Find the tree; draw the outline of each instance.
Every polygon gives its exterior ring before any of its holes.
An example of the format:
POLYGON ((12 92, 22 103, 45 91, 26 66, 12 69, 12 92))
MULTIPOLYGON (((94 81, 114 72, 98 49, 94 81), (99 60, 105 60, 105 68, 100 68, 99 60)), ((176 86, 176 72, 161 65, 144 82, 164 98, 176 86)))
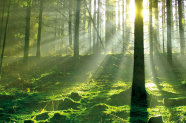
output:
MULTIPOLYGON (((94 27, 93 32, 93 52, 95 55, 97 50, 96 45, 96 29, 94 27)), ((96 12, 97 14, 96 9, 96 0, 94 0, 94 13, 93 20, 96 27, 96 12)))
POLYGON ((133 77, 132 88, 131 111, 130 116, 131 114, 131 122, 134 122, 132 118, 135 117, 137 117, 135 116, 143 113, 142 117, 146 116, 147 119, 148 117, 147 118, 148 113, 147 112, 142 112, 140 113, 137 111, 133 109, 137 106, 140 107, 145 107, 146 110, 147 104, 146 97, 145 82, 144 57, 144 45, 143 28, 143 17, 142 13, 143 9, 143 0, 137 0, 135 1, 136 11, 135 19, 134 32, 134 60, 133 77))
POLYGON ((2 49, 0 63, 0 79, 2 75, 2 67, 4 55, 5 48, 7 35, 7 32, 9 20, 10 10, 11 0, 9 0, 7 13, 6 24, 5 25, 4 36, 2 49))
POLYGON ((72 13, 71 2, 73 1, 69 0, 68 5, 69 3, 69 17, 68 24, 69 38, 69 45, 72 49, 72 13))
POLYGON ((24 54, 24 63, 27 63, 28 62, 29 48, 29 44, 30 30, 30 25, 31 11, 31 0, 27 0, 26 15, 26 19, 25 34, 25 39, 24 54))
POLYGON ((122 24, 123 29, 122 32, 122 37, 123 43, 122 46, 123 44, 122 50, 122 54, 124 54, 125 50, 125 20, 124 13, 125 7, 124 0, 121 2, 123 3, 122 8, 122 21, 123 19, 122 24))
POLYGON ((108 50, 109 43, 111 39, 112 32, 111 25, 111 13, 112 15, 110 8, 111 5, 110 0, 106 0, 106 7, 105 5, 106 9, 104 10, 106 10, 105 14, 106 12, 106 19, 105 34, 105 42, 106 50, 108 50))
POLYGON ((145 82, 144 65, 144 52, 143 31, 143 19, 142 12, 143 8, 142 4, 143 0, 136 0, 135 5, 136 3, 136 10, 135 23, 135 27, 134 34, 135 32, 134 43, 134 65, 133 78, 132 93, 132 97, 136 97, 140 99, 140 97, 144 98, 143 97, 145 93, 145 82))
POLYGON ((4 16, 5 4, 5 0, 1 1, 3 2, 2 6, 3 4, 2 11, 1 19, 0 30, 0 46, 1 48, 1 43, 3 31, 3 26, 4 16))
POLYGON ((164 31, 165 15, 165 0, 162 0, 162 36, 163 40, 162 38, 163 42, 162 45, 163 53, 165 53, 165 44, 164 31))
POLYGON ((39 17, 39 22, 38 31, 37 44, 37 51, 36 56, 39 58, 41 54, 40 51, 41 35, 42 23, 43 6, 43 0, 40 0, 40 4, 39 17))
POLYGON ((183 57, 184 54, 184 49, 185 45, 184 36, 184 32, 183 19, 183 15, 182 4, 182 0, 178 0, 178 5, 179 11, 178 9, 179 17, 179 28, 180 42, 180 52, 183 57))
POLYGON ((171 36, 171 15, 172 11, 171 6, 172 1, 171 3, 172 0, 168 0, 166 1, 167 13, 167 59, 170 64, 172 64, 172 42, 171 39, 172 41, 171 36))
POLYGON ((79 59, 79 26, 80 18, 80 14, 81 0, 77 0, 76 10, 75 21, 75 30, 74 45, 74 57, 75 61, 78 61, 79 59))
POLYGON ((150 0, 149 3, 149 37, 150 51, 150 57, 152 63, 153 57, 153 36, 152 38, 153 33, 152 20, 152 1, 150 0))

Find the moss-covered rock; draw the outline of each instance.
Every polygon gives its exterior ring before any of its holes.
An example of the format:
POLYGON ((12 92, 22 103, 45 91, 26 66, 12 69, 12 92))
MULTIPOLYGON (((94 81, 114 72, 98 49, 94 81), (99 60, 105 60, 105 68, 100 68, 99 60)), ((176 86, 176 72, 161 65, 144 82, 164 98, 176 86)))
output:
POLYGON ((34 121, 32 120, 25 120, 24 123, 34 123, 34 121))
POLYGON ((100 120, 104 121, 104 119, 105 115, 104 115, 103 111, 106 111, 107 107, 108 109, 107 105, 103 104, 98 104, 93 106, 89 109, 88 118, 90 121, 90 123, 94 123, 102 121, 100 120))
POLYGON ((74 100, 77 101, 78 101, 82 98, 81 97, 78 93, 72 92, 69 97, 74 100))
POLYGON ((55 113, 54 115, 50 120, 51 123, 70 123, 70 122, 67 117, 67 116, 59 114, 60 113, 55 113))
POLYGON ((36 116, 36 120, 45 120, 49 118, 48 112, 46 112, 41 114, 40 114, 36 116))
POLYGON ((151 117, 148 122, 149 123, 163 123, 163 121, 162 116, 157 116, 155 117, 151 117))
POLYGON ((58 110, 59 108, 59 110, 63 110, 71 108, 73 109, 77 109, 77 108, 80 104, 75 102, 71 99, 69 98, 65 98, 63 101, 59 102, 58 110))

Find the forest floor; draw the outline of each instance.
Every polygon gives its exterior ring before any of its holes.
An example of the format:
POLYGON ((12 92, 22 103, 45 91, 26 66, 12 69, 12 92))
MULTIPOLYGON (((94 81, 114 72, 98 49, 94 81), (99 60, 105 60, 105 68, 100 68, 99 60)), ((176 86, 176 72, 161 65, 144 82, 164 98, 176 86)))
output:
MULTIPOLYGON (((79 63, 74 63, 74 62, 71 56, 61 57, 43 57, 39 60, 33 57, 29 62, 30 67, 22 65, 21 58, 12 58, 7 61, 3 68, 3 76, 0 85, 0 123, 16 122, 17 123, 30 123, 34 122, 43 123, 126 123, 131 120, 130 113, 131 94, 132 76, 133 59, 130 55, 123 57, 120 55, 94 56, 81 56, 79 63)), ((146 58, 146 90, 148 94, 148 108, 145 110, 141 108, 142 112, 148 113, 148 116, 132 118, 136 122, 140 121, 147 122, 151 117, 162 116, 164 123, 182 123, 186 122, 186 95, 185 91, 186 87, 186 75, 185 66, 177 63, 177 65, 170 69, 160 61, 155 63, 156 77, 151 77, 153 72, 150 72, 150 66, 148 62, 148 58, 146 58)))

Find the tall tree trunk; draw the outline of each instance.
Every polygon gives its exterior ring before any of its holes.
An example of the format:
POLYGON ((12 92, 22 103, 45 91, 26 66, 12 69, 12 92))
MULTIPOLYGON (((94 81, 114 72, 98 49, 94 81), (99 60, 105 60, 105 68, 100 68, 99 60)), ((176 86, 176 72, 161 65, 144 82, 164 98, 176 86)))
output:
POLYGON ((4 36, 2 49, 0 63, 0 79, 2 76, 2 67, 4 55, 5 48, 7 35, 8 24, 9 20, 10 10, 11 0, 9 0, 7 13, 6 24, 5 25, 4 36))
POLYGON ((40 4, 39 17, 39 22, 38 31, 37 44, 37 51, 36 55, 39 59, 41 55, 40 49, 41 37, 42 24, 42 20, 43 8, 43 0, 40 0, 40 4))
POLYGON ((143 0, 137 0, 135 1, 136 11, 135 21, 134 32, 134 62, 133 75, 132 92, 132 100, 131 105, 134 106, 134 105, 141 106, 141 105, 146 106, 145 101, 144 103, 140 103, 147 100, 144 99, 146 99, 145 82, 144 58, 144 45, 143 28, 143 18, 142 14, 143 8, 143 0))
POLYGON ((153 33, 152 20, 152 2, 153 1, 149 0, 149 37, 150 51, 150 59, 152 62, 153 58, 153 45, 154 47, 153 42, 153 35, 152 37, 153 33))
MULTIPOLYGON (((96 29, 94 27, 93 32, 93 52, 95 55, 97 50, 96 45, 96 29)), ((96 27, 96 12, 97 14, 96 9, 96 0, 94 0, 94 13, 93 20, 96 27)))
MULTIPOLYGON (((97 28, 99 35, 100 33, 100 0, 98 0, 98 4, 97 17, 97 28)), ((99 46, 100 42, 99 44, 99 37, 97 35, 97 43, 96 47, 97 51, 96 52, 98 53, 100 49, 99 46)))
POLYGON ((155 43, 152 45, 154 45, 154 49, 153 49, 155 54, 159 53, 160 44, 159 35, 159 15, 158 4, 158 0, 154 0, 154 4, 155 12, 154 10, 155 20, 155 27, 153 32, 154 40, 155 43))
POLYGON ((77 0, 76 13, 75 27, 75 31, 74 44, 74 58, 76 62, 79 60, 79 26, 80 22, 79 24, 80 20, 80 14, 81 0, 77 0))
POLYGON ((170 64, 172 64, 172 43, 171 39, 172 41, 171 34, 171 22, 172 24, 171 20, 172 10, 171 5, 172 1, 171 3, 172 0, 168 0, 166 1, 167 13, 167 59, 170 64))
POLYGON ((131 25, 130 18, 130 13, 129 15, 130 11, 130 0, 126 0, 126 14, 125 27, 125 31, 124 29, 125 33, 125 46, 124 50, 125 48, 124 55, 126 51, 130 41, 130 32, 131 30, 130 25, 131 27, 130 23, 131 25))
POLYGON ((69 0, 69 20, 68 24, 69 38, 69 45, 72 49, 72 15, 71 2, 73 1, 69 0))
POLYGON ((106 4, 105 9, 106 7, 105 11, 106 10, 105 14, 106 13, 105 17, 106 15, 106 19, 105 34, 105 42, 106 50, 108 50, 110 41, 111 39, 112 32, 111 27, 111 13, 112 15, 110 7, 111 7, 111 5, 110 0, 106 0, 106 4))
POLYGON ((165 52, 165 44, 164 31, 165 17, 165 0, 162 0, 162 37, 163 41, 162 45, 163 55, 165 52))
POLYGON ((24 63, 27 63, 28 62, 29 48, 29 43, 30 29, 30 24, 31 10, 31 0, 27 0, 28 5, 27 3, 26 14, 26 19, 25 34, 25 39, 24 54, 24 63))
POLYGON ((184 32, 183 19, 183 11, 182 7, 183 1, 182 0, 178 0, 178 5, 179 11, 178 9, 179 17, 179 28, 180 42, 180 52, 183 57, 184 53, 185 42, 184 39, 185 41, 184 36, 184 32))
MULTIPOLYGON (((92 36, 91 33, 92 35, 92 30, 91 25, 92 27, 91 22, 91 17, 89 17, 88 26, 89 24, 89 34, 90 46, 89 45, 90 53, 91 54, 92 49, 91 51, 92 47, 91 49, 92 40, 92 36)), ((89 3, 89 10, 93 11, 91 9, 91 4, 92 0, 90 0, 89 3)))
POLYGON ((58 29, 57 31, 58 21, 57 22, 58 18, 58 13, 56 13, 55 21, 54 30, 54 39, 53 46, 54 44, 53 49, 55 54, 56 52, 57 47, 56 49, 56 46, 57 42, 56 38, 57 40, 57 33, 58 29))
POLYGON ((2 0, 3 3, 1 4, 3 5, 2 10, 1 22, 0 27, 0 50, 1 48, 1 42, 3 35, 2 37, 3 32, 3 28, 4 16, 5 4, 5 0, 2 0))
MULTIPOLYGON (((142 13, 143 9, 143 0, 135 0, 136 12, 135 18, 134 33, 134 62, 133 75, 132 92, 131 101, 130 118, 130 122, 132 123, 136 123, 135 119, 138 117, 145 119, 143 120, 148 120, 147 103, 147 96, 145 88, 145 78, 144 53, 144 45, 143 26, 143 17, 142 13), (141 110, 142 109, 144 110, 141 110)), ((137 119, 138 123, 139 122, 142 120, 137 119)))
POLYGON ((124 14, 125 8, 125 2, 124 1, 126 0, 123 0, 122 3, 123 3, 122 10, 122 21, 123 19, 122 24, 123 27, 122 30, 123 28, 122 33, 122 37, 123 43, 122 46, 123 44, 122 50, 122 54, 124 54, 125 50, 125 17, 124 16, 125 12, 124 14))

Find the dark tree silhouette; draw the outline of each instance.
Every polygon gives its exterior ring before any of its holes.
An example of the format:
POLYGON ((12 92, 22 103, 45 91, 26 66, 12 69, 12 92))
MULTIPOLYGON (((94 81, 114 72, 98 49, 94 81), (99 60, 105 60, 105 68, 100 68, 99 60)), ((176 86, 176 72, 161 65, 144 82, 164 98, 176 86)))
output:
POLYGON ((40 0, 40 5, 39 18, 39 22, 38 31, 37 44, 37 51, 36 56, 39 58, 41 54, 40 50, 41 38, 41 33, 42 25, 42 21, 43 7, 43 0, 40 0))
POLYGON ((74 45, 74 55, 75 61, 78 61, 79 59, 79 26, 80 22, 79 24, 80 20, 80 14, 81 0, 77 0, 76 11, 76 13, 75 18, 76 16, 75 21, 75 30, 74 45))
POLYGON ((25 39, 24 54, 24 63, 27 63, 28 62, 29 48, 29 44, 30 30, 30 24, 31 10, 31 0, 27 0, 28 5, 27 3, 26 14, 26 19, 25 34, 25 39))
POLYGON ((5 25, 4 36, 2 49, 0 63, 0 79, 2 75, 2 67, 4 55, 5 48, 7 35, 7 32, 9 20, 10 10, 11 0, 9 0, 7 14, 7 16, 5 25))
POLYGON ((144 57, 144 46, 143 27, 143 17, 142 13, 143 9, 143 0, 136 0, 135 3, 136 8, 135 25, 134 34, 134 59, 133 78, 132 88, 131 107, 131 113, 130 111, 131 118, 131 122, 141 122, 141 120, 139 118, 137 121, 132 118, 136 117, 142 117, 147 119, 148 117, 148 113, 145 111, 147 107, 147 102, 146 98, 147 98, 145 87, 145 82, 144 57), (144 110, 142 111, 138 109, 140 108, 144 108, 144 110))

